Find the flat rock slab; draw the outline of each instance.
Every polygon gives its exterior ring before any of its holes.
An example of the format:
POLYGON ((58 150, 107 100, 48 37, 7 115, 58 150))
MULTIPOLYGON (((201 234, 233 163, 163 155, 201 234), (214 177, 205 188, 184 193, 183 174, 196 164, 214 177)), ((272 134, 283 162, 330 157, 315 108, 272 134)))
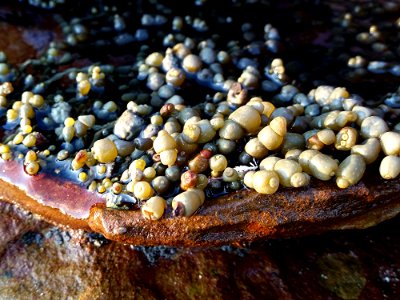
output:
POLYGON ((126 243, 143 245, 198 246, 208 246, 239 243, 264 239, 293 237, 320 233, 332 230, 355 228, 367 228, 392 217, 400 212, 400 199, 398 193, 400 186, 400 181, 387 181, 370 179, 347 189, 339 189, 331 182, 327 183, 314 181, 311 186, 303 189, 283 189, 272 195, 262 195, 250 190, 245 190, 215 199, 207 201, 197 214, 189 218, 168 216, 156 222, 150 222, 142 217, 139 211, 122 211, 106 209, 102 207, 93 207, 88 222, 92 229, 103 234, 108 238, 126 243))
POLYGON ((46 219, 54 224, 101 233, 109 239, 129 244, 145 246, 154 246, 165 245, 179 247, 217 246, 277 238, 287 238, 321 233, 329 231, 356 228, 366 228, 393 217, 400 212, 400 180, 385 181, 369 173, 359 184, 346 189, 340 189, 332 182, 313 181, 309 187, 298 189, 281 189, 273 195, 262 195, 250 190, 244 190, 206 201, 204 205, 192 217, 174 217, 170 209, 159 221, 150 221, 143 218, 139 210, 123 210, 107 209, 104 204, 104 199, 97 200, 88 198, 87 191, 70 182, 61 183, 59 178, 44 175, 38 180, 32 180, 28 185, 34 187, 35 193, 31 194, 0 178, 0 199, 16 204, 46 219), (40 205, 46 195, 51 195, 51 201, 46 205, 40 205), (67 214, 70 199, 74 215, 67 214), (58 208, 53 205, 60 204, 58 208), (65 198, 68 193, 69 199, 65 198))

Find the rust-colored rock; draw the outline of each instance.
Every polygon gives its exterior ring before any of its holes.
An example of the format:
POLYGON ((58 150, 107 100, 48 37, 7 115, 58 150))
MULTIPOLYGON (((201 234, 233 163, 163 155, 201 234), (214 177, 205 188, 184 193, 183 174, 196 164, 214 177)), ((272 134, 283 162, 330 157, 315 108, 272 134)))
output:
MULTIPOLYGON (((0 199, 17 204, 29 211, 55 224, 72 228, 90 230, 104 234, 107 238, 135 245, 206 246, 229 244, 239 244, 244 242, 283 237, 293 237, 325 232, 330 230, 368 227, 395 216, 400 210, 400 180, 384 181, 373 176, 348 189, 342 190, 338 189, 333 182, 324 183, 315 181, 310 188, 298 189, 281 189, 274 195, 259 195, 253 191, 245 190, 215 199, 207 200, 195 215, 189 218, 181 217, 172 217, 171 211, 167 211, 166 216, 159 221, 153 222, 143 219, 139 211, 125 211, 106 209, 104 205, 104 199, 97 194, 90 193, 76 183, 67 182, 55 176, 41 172, 38 176, 30 177, 22 172, 23 167, 0 162, 0 199)), ((17 10, 12 6, 0 6, 0 15, 5 22, 0 22, 0 33, 4 37, 0 42, 0 47, 8 55, 10 63, 19 63, 27 59, 36 57, 46 49, 50 41, 57 40, 58 30, 50 14, 28 9, 17 10)), ((306 40, 303 35, 297 35, 302 40, 296 41, 301 45, 306 40)), ((113 57, 116 61, 123 58, 113 57)), ((78 59, 73 64, 80 64, 78 59)), ((87 59, 86 66, 91 62, 87 59)))
POLYGON ((267 243, 256 243, 247 248, 191 248, 135 247, 105 240, 104 238, 77 230, 62 231, 7 203, 0 202, 0 299, 188 299, 340 299, 344 297, 348 299, 398 299, 400 294, 400 260, 399 217, 364 231, 339 231, 320 236, 285 240, 274 240, 267 243))
MULTIPOLYGON (((195 215, 190 217, 174 217, 169 209, 161 220, 151 221, 144 219, 139 210, 126 211, 105 208, 103 199, 87 191, 78 185, 43 173, 40 178, 19 174, 20 181, 7 181, 7 177, 0 176, 0 198, 19 205, 55 224, 95 231, 103 234, 109 239, 136 245, 161 245, 194 247, 199 246, 210 246, 241 243, 272 238, 293 237, 320 233, 332 230, 369 227, 394 216, 400 211, 400 180, 385 181, 371 175, 358 184, 347 189, 338 189, 333 182, 323 182, 315 180, 310 187, 299 189, 281 189, 274 195, 262 195, 250 190, 244 190, 214 199, 208 199, 195 215), (11 183, 21 184, 20 189, 11 183), (29 187, 23 191, 23 183, 29 187)), ((11 165, 13 174, 17 174, 20 165, 11 165)))
POLYGON ((169 216, 156 222, 148 222, 142 218, 139 211, 122 211, 106 209, 102 207, 93 207, 88 222, 91 228, 103 234, 108 238, 134 244, 153 245, 165 244, 175 246, 206 246, 238 243, 271 238, 292 237, 321 233, 331 230, 369 227, 394 216, 400 212, 400 199, 398 195, 400 184, 399 180, 387 182, 377 179, 376 183, 366 182, 361 182, 357 185, 348 189, 340 190, 331 183, 313 182, 311 187, 303 189, 283 189, 272 195, 262 195, 252 191, 245 190, 222 197, 218 199, 208 200, 196 215, 188 218, 180 217, 174 218, 169 216))
POLYGON ((51 41, 52 41, 59 37, 59 33, 55 22, 45 14, 40 15, 31 13, 26 10, 17 9, 12 6, 3 6, 0 7, 0 33, 1 37, 0 42, 0 49, 5 52, 9 63, 14 64, 22 63, 28 59, 35 59, 47 49, 51 41), (24 26, 19 24, 24 24, 24 26))

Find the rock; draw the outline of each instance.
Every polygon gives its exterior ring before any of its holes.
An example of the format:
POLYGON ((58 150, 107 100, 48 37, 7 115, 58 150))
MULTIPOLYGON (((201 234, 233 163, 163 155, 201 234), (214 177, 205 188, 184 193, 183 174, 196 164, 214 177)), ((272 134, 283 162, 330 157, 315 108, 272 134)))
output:
POLYGON ((346 189, 340 189, 332 181, 324 182, 314 180, 309 187, 282 189, 272 195, 264 195, 248 190, 243 190, 213 199, 207 200, 201 208, 191 217, 174 217, 170 208, 166 212, 164 217, 156 222, 150 222, 142 217, 140 210, 118 210, 106 209, 104 198, 97 194, 90 193, 79 185, 48 174, 42 173, 30 179, 28 192, 18 188, 12 182, 24 174, 21 167, 17 162, 0 162, 0 198, 19 205, 39 215, 56 224, 67 225, 73 228, 79 228, 104 234, 109 239, 136 245, 162 245, 195 247, 224 245, 276 238, 290 238, 307 235, 318 234, 328 231, 355 228, 367 228, 397 215, 400 211, 400 199, 397 194, 400 189, 400 179, 385 181, 370 173, 357 184, 346 189), (15 177, 4 177, 2 169, 15 177), (115 228, 126 228, 123 233, 115 228), (40 206, 36 197, 40 197, 40 206))
POLYGON ((358 295, 359 299, 397 299, 399 294, 400 260, 400 240, 397 229, 400 224, 400 217, 373 228, 362 231, 342 231, 320 236, 286 240, 277 240, 245 247, 182 248, 131 246, 106 240, 102 235, 75 230, 62 230, 36 218, 13 205, 0 201, 0 298, 7 299, 194 299, 351 299, 358 295), (343 281, 351 279, 350 285, 343 281))
POLYGON ((361 267, 361 264, 357 256, 349 254, 337 253, 329 253, 319 258, 318 264, 322 272, 320 282, 323 286, 333 292, 342 299, 358 299, 366 283, 366 279, 363 274, 361 267))
POLYGON ((332 230, 338 230, 354 228, 366 228, 377 224, 396 215, 400 212, 400 200, 397 193, 400 188, 400 180, 388 181, 381 180, 376 177, 368 177, 356 185, 346 189, 340 189, 332 182, 313 181, 311 187, 301 188, 290 188, 282 189, 272 195, 262 195, 253 191, 245 190, 215 199, 206 201, 196 214, 188 218, 170 216, 167 211, 166 218, 150 223, 141 218, 139 211, 129 211, 107 210, 99 206, 92 208, 88 223, 92 229, 103 234, 108 238, 126 243, 155 245, 164 244, 175 246, 207 246, 236 243, 275 238, 289 238, 320 233, 332 230), (115 235, 112 230, 117 226, 127 227, 127 232, 122 235, 115 235))

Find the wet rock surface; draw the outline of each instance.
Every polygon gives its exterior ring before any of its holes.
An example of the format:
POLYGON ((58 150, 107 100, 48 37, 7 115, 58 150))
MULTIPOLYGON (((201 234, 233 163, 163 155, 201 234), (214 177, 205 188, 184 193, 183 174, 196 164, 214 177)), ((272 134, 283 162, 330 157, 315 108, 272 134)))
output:
MULTIPOLYGON (((376 227, 361 231, 334 232, 323 235, 255 243, 244 248, 225 246, 221 248, 182 248, 131 246, 105 239, 102 235, 75 230, 64 231, 38 219, 12 205, 0 202, 0 299, 249 299, 398 299, 400 291, 399 237, 397 231, 400 222, 398 217, 376 227)), ((200 210, 198 216, 187 223, 180 219, 167 219, 151 228, 142 225, 140 216, 136 211, 122 217, 119 212, 96 208, 98 219, 92 225, 105 234, 114 239, 142 244, 152 236, 152 243, 166 242, 167 233, 170 242, 177 241, 191 246, 221 244, 228 242, 258 239, 267 236, 275 238, 320 233, 327 230, 368 227, 396 214, 399 202, 394 196, 400 190, 397 182, 388 183, 368 181, 367 185, 362 184, 338 196, 329 186, 319 186, 314 198, 294 199, 290 191, 277 195, 271 203, 252 194, 238 194, 209 203, 200 210), (266 218, 260 218, 259 209, 264 209, 266 218), (219 232, 212 230, 217 226, 224 229, 219 232), (174 234, 181 232, 181 241, 174 234)), ((19 63, 42 52, 55 37, 54 29, 41 31, 33 26, 18 27, 7 23, 14 18, 29 21, 29 17, 3 7, 0 14, 1 47, 6 52, 11 63, 19 63)), ((315 40, 318 30, 308 30, 316 25, 305 21, 308 36, 298 35, 293 31, 288 40, 302 39, 299 55, 308 53, 306 57, 326 73, 325 64, 335 65, 336 60, 319 62, 309 50, 307 40, 315 40)), ((354 89, 366 92, 392 90, 398 83, 398 78, 390 81, 352 81, 354 89)), ((50 215, 42 215, 58 223, 74 223, 63 219, 54 220, 50 215)), ((292 24, 288 17, 289 26, 283 27, 292 30, 299 22, 292 24)), ((299 13, 296 19, 308 19, 299 13)), ((88 64, 78 60, 75 65, 88 64)), ((301 83, 311 82, 312 76, 301 83)))
POLYGON ((400 239, 397 231, 400 221, 398 217, 369 229, 338 232, 304 238, 256 243, 243 248, 230 247, 200 248, 134 247, 106 240, 100 235, 70 230, 64 231, 37 219, 12 205, 0 201, 0 298, 5 299, 208 299, 312 299, 397 299, 400 294, 400 239))
POLYGON ((371 173, 363 181, 347 189, 339 189, 331 182, 313 182, 310 187, 299 189, 285 189, 273 195, 262 195, 252 191, 244 190, 211 200, 207 200, 193 217, 176 217, 169 208, 164 217, 156 222, 150 222, 144 218, 139 210, 118 210, 105 208, 101 198, 96 198, 90 193, 83 196, 81 187, 52 176, 41 177, 39 181, 31 181, 30 185, 41 191, 45 190, 51 201, 60 201, 66 205, 59 208, 44 205, 37 205, 37 196, 27 193, 0 178, 0 198, 8 202, 15 203, 55 224, 61 224, 77 229, 89 230, 103 234, 109 239, 133 245, 152 246, 166 245, 177 247, 195 247, 214 246, 264 240, 275 238, 290 238, 322 233, 333 230, 368 228, 397 215, 400 209, 400 202, 398 196, 400 180, 387 181, 378 179, 371 173), (61 213, 69 208, 75 213, 74 217, 61 213))
MULTIPOLYGON (((37 197, 27 199, 23 193, 9 185, 0 190, 1 197, 14 203, 18 201, 27 209, 53 222, 85 229, 91 229, 99 232, 111 239, 138 245, 153 245, 168 244, 172 246, 213 246, 227 243, 244 242, 268 238, 289 237, 320 233, 331 229, 362 228, 374 225, 397 214, 399 210, 399 200, 396 196, 400 187, 397 180, 389 183, 367 179, 356 186, 344 191, 339 190, 331 183, 317 183, 309 189, 301 189, 297 191, 286 189, 273 196, 262 196, 246 190, 213 200, 208 201, 193 218, 172 218, 170 209, 166 214, 166 218, 157 223, 150 223, 144 220, 138 211, 125 212, 108 210, 101 206, 94 207, 88 220, 90 206, 82 208, 85 197, 73 208, 77 208, 76 214, 83 218, 68 218, 58 210, 37 205, 37 197)), ((325 13, 317 17, 314 8, 296 1, 293 5, 283 4, 282 10, 287 14, 291 10, 299 15, 293 20, 287 17, 288 26, 283 26, 289 49, 298 44, 301 50, 298 52, 306 58, 317 56, 309 53, 310 44, 323 42, 318 37, 322 38, 324 32, 332 29, 322 21, 330 15, 326 6, 317 8, 325 13), (316 19, 317 27, 303 20, 316 19), (297 31, 309 33, 300 36, 297 31), (298 14, 303 11, 312 15, 298 14), (305 27, 297 28, 300 23, 305 27)), ((23 32, 22 37, 10 31, 14 42, 4 40, 0 45, 10 57, 10 62, 18 63, 24 58, 37 57, 39 52, 49 46, 44 41, 57 40, 57 30, 47 24, 40 24, 47 20, 47 13, 41 12, 38 16, 38 28, 52 28, 51 33, 44 31, 40 34, 41 40, 29 38, 31 34, 23 32), (38 44, 31 46, 30 40, 38 40, 38 44), (15 53, 20 53, 20 58, 14 57, 15 53), (21 51, 12 51, 11 46, 21 51)), ((143 119, 132 112, 127 111, 115 122, 114 133, 121 139, 132 139, 130 135, 143 125, 143 119)), ((25 24, 21 28, 11 21, 17 17, 32 22, 29 17, 39 12, 33 8, 19 12, 7 6, 0 7, 0 20, 4 20, 5 34, 9 30, 15 30, 19 32, 23 29, 29 31, 32 26, 25 24)), ((63 192, 54 187, 53 181, 51 177, 47 182, 55 190, 57 201, 63 205, 67 202, 63 192)), ((323 85, 316 95, 322 102, 328 101, 329 88, 323 85)), ((73 61, 72 66, 90 64, 84 59, 73 61)), ((286 90, 282 95, 287 95, 280 100, 284 102, 293 96, 286 90)), ((314 65, 319 65, 318 61, 310 63, 310 70, 314 70, 314 65)), ((347 47, 336 45, 335 52, 347 47)), ((49 190, 43 188, 43 178, 40 184, 46 195, 49 190)), ((289 63, 294 57, 286 53, 289 63)), ((304 81, 313 82, 314 75, 304 81)), ((148 131, 157 130, 153 124, 148 131)), ((329 44, 322 44, 326 49, 331 48, 329 44)), ((116 54, 115 60, 124 59, 116 54)), ((277 16, 272 16, 271 21, 276 21, 277 16)), ((345 4, 338 1, 338 7, 345 4)), ((325 74, 331 68, 323 69, 325 74)), ((75 197, 70 197, 75 205, 75 197)), ((75 188, 76 194, 82 193, 75 188)), ((93 51, 101 54, 105 51, 93 51)), ((398 77, 392 84, 397 84, 398 77)), ((330 65, 336 63, 325 61, 330 65)), ((321 59, 327 60, 324 54, 321 59)), ((330 6, 336 6, 333 1, 330 6)), ((365 93, 370 93, 366 88, 365 93)))

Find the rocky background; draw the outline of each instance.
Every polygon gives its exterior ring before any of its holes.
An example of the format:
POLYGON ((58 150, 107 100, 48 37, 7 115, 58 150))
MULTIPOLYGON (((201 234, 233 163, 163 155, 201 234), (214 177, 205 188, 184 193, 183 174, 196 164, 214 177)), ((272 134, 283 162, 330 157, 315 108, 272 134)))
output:
POLYGON ((61 230, 26 213, 12 205, 0 202, 0 299, 312 299, 390 299, 400 299, 400 237, 398 233, 400 218, 396 218, 366 230, 338 232, 298 239, 277 240, 239 247, 181 249, 161 247, 135 247, 109 241, 98 235, 79 231, 61 230))

